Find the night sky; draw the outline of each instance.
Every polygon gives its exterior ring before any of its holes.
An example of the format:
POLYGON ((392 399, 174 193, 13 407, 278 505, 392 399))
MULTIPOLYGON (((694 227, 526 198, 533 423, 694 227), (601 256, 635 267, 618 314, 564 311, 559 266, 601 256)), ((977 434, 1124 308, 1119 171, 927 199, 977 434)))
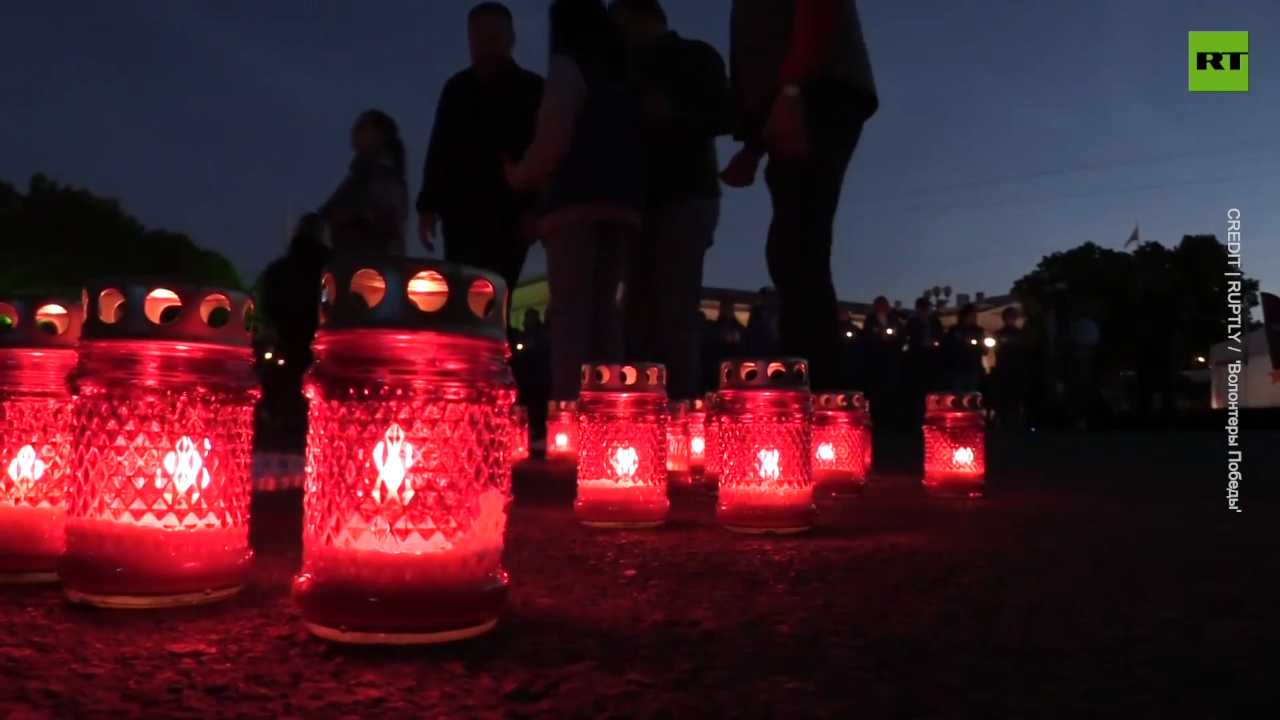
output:
MULTIPOLYGON (((1280 153, 1279 16, 1274 0, 1078 0, 1071 2, 1011 2, 1007 0, 867 0, 860 8, 882 98, 882 111, 869 123, 846 183, 834 262, 838 290, 844 299, 867 300, 878 293, 908 303, 926 287, 950 284, 958 292, 1003 293, 1044 254, 1089 240, 1119 248, 1139 221, 1143 239, 1175 241, 1185 233, 1225 233, 1228 207, 1243 210, 1245 269, 1273 291, 1280 280, 1280 153), (1250 93, 1188 93, 1187 30, 1248 30, 1252 43, 1250 93)), ((320 203, 346 170, 350 122, 365 107, 384 108, 400 121, 410 153, 414 193, 440 85, 467 62, 464 29, 469 0, 209 0, 64 0, 48 3, 16 3, 0 13, 6 32, 0 48, 4 110, 0 112, 0 177, 23 186, 34 171, 117 198, 145 223, 190 234, 199 244, 224 252, 250 280, 280 251, 287 207, 302 212, 320 203)), ((708 257, 707 285, 752 288, 768 284, 762 249, 770 208, 763 187, 727 192, 716 245, 708 257)), ((727 51, 729 0, 665 2, 674 29, 727 51)), ((508 0, 517 20, 519 62, 541 72, 546 65, 546 0, 508 0)), ((535 251, 525 274, 542 272, 543 256, 535 251)))

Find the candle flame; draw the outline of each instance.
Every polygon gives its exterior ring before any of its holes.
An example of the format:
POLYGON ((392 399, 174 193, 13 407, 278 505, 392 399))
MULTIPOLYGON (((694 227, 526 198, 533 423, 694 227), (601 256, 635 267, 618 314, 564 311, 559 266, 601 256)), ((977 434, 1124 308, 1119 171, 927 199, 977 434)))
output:
POLYGON ((373 460, 379 475, 373 490, 373 498, 380 503, 403 491, 401 498, 402 503, 407 503, 413 496, 412 487, 404 487, 407 473, 414 461, 412 446, 406 442, 403 431, 398 424, 393 423, 384 434, 384 439, 376 444, 373 454, 373 460))
MULTIPOLYGON (((203 458, 195 442, 185 435, 175 443, 174 450, 170 451, 164 456, 162 464, 165 472, 172 478, 175 494, 184 494, 199 484, 200 491, 208 486, 210 479, 208 471, 203 464, 203 458)), ((210 442, 206 439, 203 443, 206 454, 211 448, 210 442)), ((157 478, 157 487, 163 487, 164 483, 163 479, 157 478)), ((193 495, 198 497, 198 492, 193 495)))
POLYGON ((957 466, 968 466, 973 464, 975 460, 975 451, 971 448, 963 447, 956 449, 953 453, 953 460, 957 466))
POLYGON ((835 453, 833 447, 830 443, 821 443, 816 451, 816 459, 823 461, 833 461, 835 458, 835 453))
POLYGON ((565 433, 558 433, 555 435, 554 442, 555 446, 559 449, 566 449, 568 445, 568 435, 565 433))
POLYGON ((776 450, 762 450, 758 452, 759 470, 759 477, 764 480, 776 480, 780 477, 779 458, 779 452, 776 450))
POLYGON ((638 469, 638 455, 635 449, 628 445, 617 449, 611 463, 615 472, 620 480, 628 480, 633 479, 638 469))
POLYGON ((31 445, 24 445, 18 452, 15 458, 8 466, 8 476, 15 484, 20 492, 24 494, 33 490, 35 483, 44 476, 46 466, 39 458, 31 445))
POLYGON ((705 451, 705 439, 701 437, 692 437, 690 443, 690 451, 693 456, 702 456, 705 451))

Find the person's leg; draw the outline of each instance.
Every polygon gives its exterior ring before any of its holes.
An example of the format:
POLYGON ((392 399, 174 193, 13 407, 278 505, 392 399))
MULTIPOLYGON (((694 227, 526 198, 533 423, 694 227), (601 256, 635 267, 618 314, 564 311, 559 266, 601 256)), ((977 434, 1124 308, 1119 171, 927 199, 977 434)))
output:
POLYGON ((651 298, 653 305, 648 350, 651 359, 665 364, 668 372, 668 394, 674 400, 701 398, 701 319, 698 309, 700 304, 705 254, 713 239, 719 216, 719 199, 696 199, 658 209, 652 216, 654 231, 646 241, 653 243, 653 255, 660 260, 650 267, 651 298))
POLYGON ((658 251, 658 234, 660 208, 646 212, 640 230, 632 236, 634 240, 626 261, 624 286, 623 315, 625 349, 628 360, 638 362, 658 361, 657 336, 658 328, 656 320, 661 256, 658 251))
POLYGON ((810 125, 810 155, 802 160, 770 160, 764 173, 774 208, 766 248, 767 265, 779 298, 779 331, 782 354, 807 358, 810 364, 810 381, 815 390, 835 389, 839 382, 839 326, 837 298, 830 271, 835 219, 844 178, 861 132, 861 124, 852 121, 839 99, 824 93, 806 99, 810 125))
POLYGON ((625 352, 621 312, 618 302, 618 291, 626 272, 627 258, 634 243, 637 229, 631 227, 608 224, 597 224, 589 231, 595 246, 588 299, 585 306, 590 314, 590 335, 589 358, 583 362, 619 363, 625 359, 625 352))
POLYGON ((550 400, 575 400, 579 394, 581 366, 592 359, 594 312, 598 242, 593 229, 589 224, 573 223, 558 227, 544 238, 547 260, 547 274, 551 300, 548 308, 550 344, 550 400))

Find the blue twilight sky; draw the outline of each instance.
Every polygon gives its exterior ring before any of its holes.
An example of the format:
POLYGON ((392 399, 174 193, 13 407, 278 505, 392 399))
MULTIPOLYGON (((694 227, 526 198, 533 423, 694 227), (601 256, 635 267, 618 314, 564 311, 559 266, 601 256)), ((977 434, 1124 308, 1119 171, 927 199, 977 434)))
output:
MULTIPOLYGON (((908 303, 926 287, 950 284, 958 292, 1003 293, 1044 254, 1090 240, 1119 247, 1139 221, 1143 239, 1175 240, 1186 233, 1225 233, 1227 209, 1242 209, 1246 269, 1274 290, 1280 282, 1280 246, 1269 241, 1280 232, 1280 95, 1280 7, 1272 0, 1077 0, 1069 2, 989 0, 864 0, 861 11, 883 103, 865 133, 845 186, 834 261, 838 290, 845 299, 867 300, 879 293, 908 303), (1186 75, 1188 30, 1246 30, 1252 33, 1250 93, 1188 93, 1186 75)), ((225 252, 250 279, 280 252, 287 206, 300 213, 320 202, 345 171, 349 123, 365 107, 382 107, 400 120, 410 150, 414 184, 441 84, 467 62, 464 29, 468 0, 63 0, 17 4, 0 12, 6 39, 1 45, 0 178, 21 184, 35 171, 118 198, 145 223, 188 233, 203 245, 225 252)), ((706 266, 709 285, 755 288, 768 283, 762 248, 769 215, 768 196, 759 188, 727 192, 719 234, 706 266)), ((666 1, 673 28, 727 51, 729 0, 666 1)), ((540 72, 545 66, 546 0, 508 0, 517 20, 519 62, 540 72)), ((535 251, 526 274, 542 272, 543 256, 535 251)))

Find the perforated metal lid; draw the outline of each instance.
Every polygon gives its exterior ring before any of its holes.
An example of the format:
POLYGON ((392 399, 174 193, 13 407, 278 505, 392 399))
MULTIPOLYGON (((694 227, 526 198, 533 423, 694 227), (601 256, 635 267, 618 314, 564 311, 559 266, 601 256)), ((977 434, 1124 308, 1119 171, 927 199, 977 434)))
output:
POLYGON ((719 385, 720 390, 807 390, 809 386, 807 361, 797 358, 756 358, 727 360, 721 363, 719 385))
POLYGON ((866 412, 869 406, 863 393, 855 391, 847 391, 843 392, 833 392, 814 394, 814 411, 849 412, 866 412))
POLYGON ((97 279, 87 284, 83 296, 84 319, 81 340, 137 339, 250 347, 253 303, 248 294, 224 288, 197 285, 172 278, 139 276, 135 277, 112 277, 97 279))
POLYGON ((0 348, 25 349, 73 349, 81 336, 83 313, 80 303, 70 299, 38 295, 0 295, 0 348))
POLYGON ((623 364, 590 364, 582 366, 582 378, 581 390, 585 392, 614 392, 666 394, 666 370, 663 365, 652 363, 625 363, 623 364))
POLYGON ((981 412, 983 405, 981 393, 937 393, 928 395, 926 399, 926 412, 981 412))
POLYGON ((321 283, 321 319, 319 333, 336 330, 369 329, 432 331, 505 341, 507 329, 506 286, 498 276, 479 269, 437 261, 390 256, 337 257, 325 267, 321 283))

